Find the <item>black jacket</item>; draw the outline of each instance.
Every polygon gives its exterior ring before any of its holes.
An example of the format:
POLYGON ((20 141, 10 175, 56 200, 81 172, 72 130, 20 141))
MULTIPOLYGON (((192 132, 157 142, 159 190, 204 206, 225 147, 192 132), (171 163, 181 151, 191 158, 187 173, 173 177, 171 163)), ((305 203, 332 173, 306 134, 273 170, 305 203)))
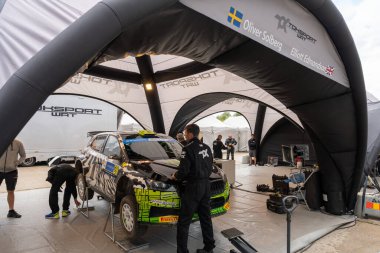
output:
POLYGON ((180 169, 176 172, 175 176, 177 180, 184 180, 193 181, 197 180, 206 179, 210 176, 212 171, 213 157, 210 149, 207 145, 202 143, 196 138, 195 138, 187 144, 183 149, 181 154, 181 158, 179 168, 180 169))
POLYGON ((256 148, 257 144, 255 139, 250 139, 249 138, 248 143, 249 150, 255 150, 257 147, 256 148))
POLYGON ((213 147, 214 157, 217 158, 222 158, 222 149, 227 149, 227 148, 223 143, 221 140, 218 139, 213 142, 213 147))

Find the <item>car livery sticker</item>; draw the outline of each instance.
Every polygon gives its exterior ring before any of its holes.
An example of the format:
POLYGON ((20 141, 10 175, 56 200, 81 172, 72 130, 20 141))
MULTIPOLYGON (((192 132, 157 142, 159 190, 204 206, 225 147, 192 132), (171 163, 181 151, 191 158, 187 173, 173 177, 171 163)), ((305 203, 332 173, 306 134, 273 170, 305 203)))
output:
POLYGON ((159 222, 164 223, 173 223, 178 221, 178 216, 162 216, 164 217, 159 217, 159 222))
POLYGON ((157 141, 166 142, 176 142, 176 140, 175 139, 165 138, 138 138, 134 139, 127 139, 123 140, 123 143, 127 145, 131 143, 142 142, 159 142, 157 141))
POLYGON ((114 164, 110 162, 107 162, 105 168, 105 172, 114 176, 116 176, 117 175, 119 170, 119 166, 114 164))

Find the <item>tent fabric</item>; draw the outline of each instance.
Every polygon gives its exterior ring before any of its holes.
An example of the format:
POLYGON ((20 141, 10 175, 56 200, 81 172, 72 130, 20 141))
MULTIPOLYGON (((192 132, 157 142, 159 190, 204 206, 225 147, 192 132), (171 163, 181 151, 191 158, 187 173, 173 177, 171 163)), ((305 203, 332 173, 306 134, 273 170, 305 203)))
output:
POLYGON ((317 161, 315 151, 312 143, 307 133, 301 130, 285 118, 281 118, 268 130, 267 134, 263 139, 260 146, 260 153, 257 160, 266 164, 268 160, 268 156, 274 156, 279 158, 279 161, 282 161, 282 144, 287 146, 291 145, 304 144, 308 145, 309 149, 309 159, 305 162, 308 164, 312 164, 317 161))
MULTIPOLYGON (((368 134, 367 151, 365 165, 364 164, 365 175, 369 175, 373 169, 377 158, 380 153, 380 102, 368 102, 368 134)), ((372 99, 375 100, 376 98, 372 99)))
MULTIPOLYGON (((0 108, 8 108, 0 111, 0 122, 7 135, 0 137, 0 153, 24 125, 41 103, 75 73, 84 71, 105 61, 121 59, 127 56, 154 55, 177 55, 213 67, 214 76, 211 83, 219 83, 211 91, 206 89, 212 84, 199 86, 199 91, 192 93, 195 97, 188 97, 190 88, 181 91, 180 85, 174 86, 172 94, 157 83, 158 94, 162 115, 151 114, 152 125, 163 126, 166 131, 175 132, 186 122, 210 107, 231 97, 226 94, 237 94, 243 97, 251 97, 285 114, 294 114, 289 116, 295 122, 299 120, 314 144, 322 172, 322 178, 325 193, 334 192, 342 195, 345 208, 353 208, 362 173, 367 141, 366 97, 360 61, 351 36, 343 19, 331 1, 284 1, 280 4, 276 1, 259 0, 222 2, 213 0, 205 1, 127 1, 106 0, 97 4, 78 19, 80 11, 66 2, 48 6, 35 2, 35 9, 46 6, 45 10, 51 13, 58 10, 61 26, 49 30, 48 36, 39 37, 29 33, 23 25, 28 24, 37 31, 51 21, 43 23, 44 17, 26 15, 9 36, 6 44, 1 44, 3 52, 8 52, 8 47, 16 43, 11 40, 26 41, 30 36, 38 41, 28 40, 37 44, 31 49, 21 43, 16 48, 21 52, 28 52, 21 55, 12 55, 16 50, 9 50, 5 66, 6 72, 1 82, 0 99, 0 108), (246 86, 245 90, 226 90, 221 80, 228 72, 244 81, 236 84, 246 86), (9 98, 16 93, 19 98, 25 99, 26 110, 9 98), (240 22, 234 16, 239 10, 240 22), (209 93, 219 93, 215 98, 209 93), (201 100, 204 93, 208 100, 201 100), (257 93, 263 95, 255 98, 257 93), (191 108, 195 109, 189 114, 191 108)), ((15 25, 10 16, 12 7, 21 11, 22 1, 7 1, 1 13, 0 33, 15 25)), ((145 91, 147 103, 152 111, 152 101, 145 91)), ((191 86, 199 80, 187 79, 191 86)), ((201 83, 202 76, 197 76, 201 83)), ((175 81, 183 80, 185 76, 175 81)))

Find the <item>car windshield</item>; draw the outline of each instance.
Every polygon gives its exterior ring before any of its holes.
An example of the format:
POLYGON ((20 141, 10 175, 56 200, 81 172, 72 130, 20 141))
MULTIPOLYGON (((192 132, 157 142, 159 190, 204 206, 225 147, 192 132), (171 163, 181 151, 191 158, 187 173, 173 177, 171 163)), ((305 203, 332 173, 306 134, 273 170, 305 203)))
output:
POLYGON ((175 140, 170 138, 145 138, 139 137, 130 139, 123 137, 123 142, 129 159, 134 160, 149 160, 172 159, 179 159, 182 150, 182 146, 175 140))

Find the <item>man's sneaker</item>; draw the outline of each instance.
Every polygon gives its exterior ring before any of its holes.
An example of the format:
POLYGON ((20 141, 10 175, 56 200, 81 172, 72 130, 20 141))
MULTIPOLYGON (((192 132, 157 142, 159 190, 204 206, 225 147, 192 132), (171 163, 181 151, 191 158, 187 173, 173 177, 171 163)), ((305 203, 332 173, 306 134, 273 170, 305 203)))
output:
POLYGON ((10 218, 21 218, 22 216, 14 210, 9 210, 7 217, 10 218))
POLYGON ((70 215, 72 213, 68 210, 62 210, 62 217, 66 217, 70 215))
POLYGON ((60 218, 59 213, 60 212, 55 212, 57 213, 52 213, 45 215, 45 218, 48 219, 59 219, 60 218))
POLYGON ((213 250, 208 251, 204 249, 197 249, 196 253, 213 253, 213 250))

